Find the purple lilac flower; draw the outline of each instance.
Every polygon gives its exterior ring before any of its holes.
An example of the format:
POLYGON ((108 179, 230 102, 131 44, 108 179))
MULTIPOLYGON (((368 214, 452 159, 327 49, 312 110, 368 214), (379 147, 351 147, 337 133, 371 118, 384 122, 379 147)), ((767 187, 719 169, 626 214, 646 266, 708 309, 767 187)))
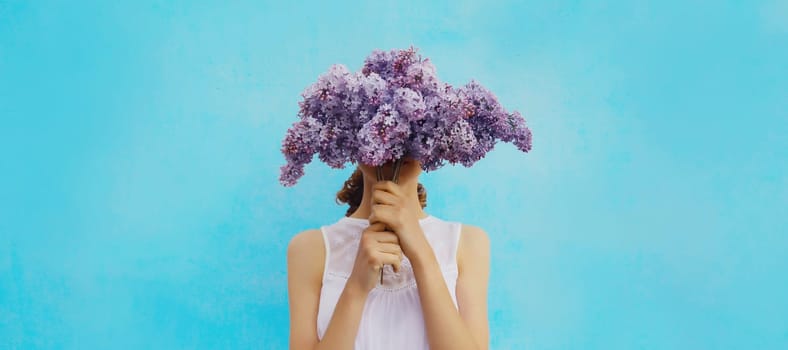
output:
POLYGON ((516 110, 514 113, 506 115, 506 124, 504 128, 505 132, 500 136, 502 141, 511 142, 520 150, 524 152, 530 151, 532 147, 532 135, 531 130, 527 127, 524 118, 516 110))
POLYGON ((457 89, 438 80, 435 68, 429 60, 420 56, 414 47, 404 50, 374 51, 366 58, 361 70, 351 74, 344 65, 334 65, 302 93, 303 100, 299 102, 299 122, 293 123, 281 145, 287 164, 281 167, 280 182, 286 186, 293 186, 304 173, 304 167, 318 154, 319 159, 333 168, 343 168, 347 162, 379 165, 406 156, 419 160, 424 171, 436 170, 446 163, 471 166, 493 148, 497 141, 511 142, 521 151, 528 152, 531 148, 531 132, 519 112, 508 113, 493 94, 475 81, 457 89))
POLYGON ((376 73, 372 73, 365 75, 358 72, 353 78, 351 85, 351 104, 359 106, 357 110, 367 112, 359 117, 358 124, 362 125, 368 121, 375 114, 382 103, 387 92, 387 82, 376 73))
POLYGON ((381 165, 390 160, 400 158, 405 155, 405 143, 410 133, 410 128, 408 122, 390 105, 384 104, 379 109, 377 114, 367 123, 361 129, 358 136, 360 141, 359 158, 360 162, 374 166, 381 165))
POLYGON ((394 93, 394 103, 399 113, 409 122, 413 122, 422 119, 424 116, 426 106, 421 94, 408 88, 399 88, 394 93))
POLYGON ((320 76, 316 82, 304 90, 302 94, 303 100, 300 104, 300 109, 299 114, 301 118, 310 116, 323 123, 334 116, 330 114, 334 111, 341 110, 344 106, 344 101, 347 97, 348 93, 348 87, 347 82, 350 74, 345 66, 341 65, 333 65, 328 71, 320 76))
POLYGON ((471 125, 464 119, 460 118, 456 122, 452 123, 447 136, 445 138, 445 152, 444 157, 452 164, 461 163, 464 165, 469 161, 467 160, 475 157, 473 153, 478 143, 471 125))
POLYGON ((440 82, 437 78, 436 69, 428 59, 414 63, 407 69, 405 79, 405 85, 415 90, 428 94, 438 90, 440 86, 440 82))
POLYGON ((509 113, 500 105, 495 95, 475 81, 471 81, 462 88, 460 94, 471 104, 467 108, 466 118, 473 128, 477 143, 472 151, 463 161, 463 165, 468 167, 483 158, 485 154, 493 149, 498 139, 507 142, 513 142, 521 151, 528 152, 531 148, 531 132, 519 112, 509 113))
POLYGON ((280 180, 284 184, 291 187, 303 174, 303 169, 305 165, 311 162, 315 152, 322 126, 316 119, 310 117, 306 117, 298 122, 293 123, 292 127, 288 130, 282 144, 281 150, 287 160, 287 164, 281 167, 282 175, 280 180))

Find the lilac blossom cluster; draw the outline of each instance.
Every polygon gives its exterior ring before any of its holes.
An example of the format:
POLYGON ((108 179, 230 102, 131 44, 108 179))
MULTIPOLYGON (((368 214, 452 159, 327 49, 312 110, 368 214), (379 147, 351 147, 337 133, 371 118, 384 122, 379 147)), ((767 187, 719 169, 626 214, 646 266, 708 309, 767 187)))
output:
POLYGON ((332 168, 342 169, 348 162, 379 166, 403 157, 409 157, 419 160, 424 171, 436 170, 447 163, 470 167, 492 150, 498 140, 513 143, 520 151, 527 152, 531 149, 531 132, 519 112, 510 113, 501 106, 495 95, 473 80, 459 89, 438 80, 435 68, 428 59, 423 59, 412 46, 408 50, 374 51, 366 58, 360 71, 352 73, 344 65, 334 65, 302 93, 303 100, 299 102, 299 120, 289 128, 280 148, 287 162, 280 170, 280 184, 292 187, 304 173, 304 166, 311 162, 315 154, 332 168))

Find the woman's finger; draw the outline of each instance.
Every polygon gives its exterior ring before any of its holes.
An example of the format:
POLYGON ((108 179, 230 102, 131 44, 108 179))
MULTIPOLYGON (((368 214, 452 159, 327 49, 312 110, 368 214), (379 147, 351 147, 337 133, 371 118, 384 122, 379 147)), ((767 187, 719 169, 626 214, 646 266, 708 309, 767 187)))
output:
POLYGON ((395 254, 401 257, 402 253, 401 248, 399 244, 395 243, 385 242, 387 243, 380 243, 378 246, 379 251, 386 253, 393 254, 395 254))
POLYGON ((381 190, 374 190, 372 200, 373 204, 396 205, 399 203, 399 198, 392 193, 381 190))
POLYGON ((385 223, 383 223, 379 221, 372 223, 365 229, 365 231, 372 232, 378 232, 385 231, 386 226, 385 223))
POLYGON ((396 196, 401 196, 399 186, 392 181, 380 181, 373 185, 373 190, 381 190, 392 193, 392 194, 396 196))
POLYGON ((384 265, 391 265, 395 272, 399 272, 402 260, 400 256, 396 254, 387 253, 383 252, 378 252, 377 259, 384 265))
POLYGON ((390 205, 382 204, 376 204, 372 206, 372 212, 369 219, 371 223, 382 222, 387 223, 385 224, 390 224, 391 213, 394 207, 390 205))
POLYGON ((397 235, 390 231, 378 231, 376 232, 372 232, 366 233, 371 236, 371 238, 380 243, 390 243, 399 244, 399 240, 397 235))

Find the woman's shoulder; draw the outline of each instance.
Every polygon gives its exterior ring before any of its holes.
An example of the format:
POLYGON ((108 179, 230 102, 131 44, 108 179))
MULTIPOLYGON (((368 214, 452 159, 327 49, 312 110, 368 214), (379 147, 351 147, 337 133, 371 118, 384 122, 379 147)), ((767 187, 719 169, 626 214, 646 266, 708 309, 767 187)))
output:
POLYGON ((294 235, 290 240, 288 247, 288 251, 295 251, 299 252, 304 251, 309 251, 318 249, 322 249, 323 241, 321 229, 306 229, 294 235))
POLYGON ((322 262, 322 259, 299 259, 305 257, 320 257, 325 255, 325 249, 321 229, 307 229, 296 234, 291 238, 287 248, 288 261, 297 261, 301 260, 322 262))
POLYGON ((490 240, 486 231, 479 226, 461 223, 461 228, 458 247, 458 264, 462 265, 464 261, 472 263, 480 259, 487 259, 489 255, 490 245, 490 240))
POLYGON ((437 222, 443 225, 446 225, 459 234, 458 250, 462 248, 462 246, 472 247, 480 244, 483 247, 489 245, 489 239, 486 231, 482 228, 478 226, 455 220, 441 218, 430 214, 430 218, 433 222, 437 222))
POLYGON ((482 228, 478 226, 460 222, 462 236, 470 237, 467 239, 476 240, 484 240, 488 238, 486 231, 482 228))

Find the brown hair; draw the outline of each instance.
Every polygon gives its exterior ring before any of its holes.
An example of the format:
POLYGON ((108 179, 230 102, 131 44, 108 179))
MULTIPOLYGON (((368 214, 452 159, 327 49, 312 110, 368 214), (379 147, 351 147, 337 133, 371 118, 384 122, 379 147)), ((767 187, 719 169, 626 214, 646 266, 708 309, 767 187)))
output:
MULTIPOLYGON (((344 216, 349 216, 357 210, 362 200, 364 190, 363 179, 363 174, 358 166, 351 176, 345 182, 341 189, 337 192, 336 199, 337 204, 346 203, 350 206, 344 216)), ((417 188, 419 201, 422 208, 426 207, 427 194, 424 186, 420 182, 417 188)))

